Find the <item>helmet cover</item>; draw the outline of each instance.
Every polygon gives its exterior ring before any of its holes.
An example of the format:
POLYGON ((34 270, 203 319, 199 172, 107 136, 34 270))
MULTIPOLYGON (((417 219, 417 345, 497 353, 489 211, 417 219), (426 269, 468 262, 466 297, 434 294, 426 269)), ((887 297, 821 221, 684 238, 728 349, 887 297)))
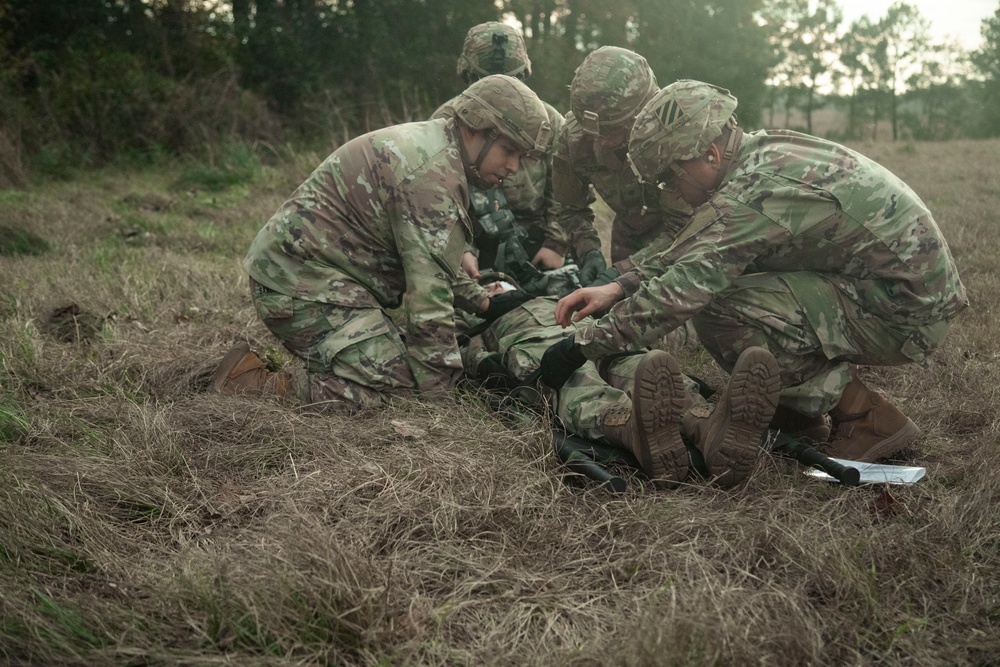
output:
POLYGON ((712 142, 721 135, 725 128, 736 124, 734 112, 739 102, 728 90, 699 81, 680 80, 659 90, 639 113, 631 132, 629 143, 628 158, 633 170, 640 179, 652 182, 676 163, 701 156, 712 142))
POLYGON ((645 58, 634 52, 620 47, 606 46, 597 49, 588 55, 577 69, 570 87, 570 99, 572 112, 587 134, 597 135, 609 132, 621 127, 630 128, 636 116, 644 104, 657 90, 656 78, 645 58))
POLYGON ((456 117, 463 123, 476 130, 494 129, 512 141, 524 154, 538 156, 546 151, 551 141, 551 125, 544 105, 534 92, 522 81, 506 75, 489 75, 473 83, 459 95, 454 107, 456 117))
POLYGON ((491 74, 506 74, 523 80, 531 75, 531 65, 524 39, 520 32, 512 26, 499 22, 488 22, 474 26, 468 31, 457 66, 457 72, 468 83, 491 74))

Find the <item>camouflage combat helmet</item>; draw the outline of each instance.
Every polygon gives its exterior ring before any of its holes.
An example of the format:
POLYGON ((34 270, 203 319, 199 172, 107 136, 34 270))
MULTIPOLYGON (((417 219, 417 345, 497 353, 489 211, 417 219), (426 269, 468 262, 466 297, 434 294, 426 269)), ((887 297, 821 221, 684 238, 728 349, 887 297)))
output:
POLYGON ((632 129, 629 143, 628 158, 634 172, 641 180, 654 181, 672 166, 680 162, 701 156, 712 142, 721 135, 724 129, 736 125, 735 111, 738 101, 728 90, 698 81, 680 80, 661 89, 642 109, 632 129))
POLYGON ((545 107, 535 93, 522 81, 506 75, 490 75, 473 83, 458 96, 454 109, 457 118, 466 125, 477 130, 494 129, 511 140, 524 154, 539 155, 547 149, 551 140, 551 127, 545 107))
POLYGON ((458 73, 468 84, 490 74, 504 74, 524 80, 531 74, 531 65, 523 36, 515 27, 499 22, 487 22, 473 27, 468 31, 457 66, 458 73))
POLYGON ((586 133, 597 135, 622 127, 629 128, 643 105, 658 90, 655 76, 644 57, 634 52, 620 47, 606 46, 597 49, 588 55, 577 69, 570 87, 570 99, 572 112, 586 133))

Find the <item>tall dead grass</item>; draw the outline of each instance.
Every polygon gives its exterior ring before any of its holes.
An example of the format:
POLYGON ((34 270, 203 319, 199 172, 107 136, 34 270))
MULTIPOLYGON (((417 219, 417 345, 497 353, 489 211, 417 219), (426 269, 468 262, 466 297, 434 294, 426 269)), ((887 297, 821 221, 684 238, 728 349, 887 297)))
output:
MULTIPOLYGON (((864 369, 865 376, 915 419, 924 434, 910 461, 928 468, 928 478, 912 487, 844 489, 808 478, 790 461, 766 457, 746 485, 728 493, 695 481, 673 492, 650 489, 628 471, 629 493, 614 498, 587 484, 564 483, 539 417, 491 414, 475 396, 427 397, 353 415, 258 400, 209 396, 201 391, 217 360, 235 339, 248 339, 276 365, 291 361, 256 321, 238 262, 254 233, 303 175, 301 166, 266 170, 254 186, 209 192, 190 185, 171 189, 179 174, 99 172, 81 180, 4 195, 0 223, 39 234, 53 246, 49 253, 0 259, 0 660, 12 664, 118 665, 467 664, 526 665, 987 665, 1000 650, 1000 522, 997 515, 1000 366, 993 331, 999 296, 995 259, 1000 247, 993 214, 1000 204, 1000 143, 860 147, 898 172, 926 198, 949 238, 974 303, 928 368, 864 369), (54 312, 69 313, 73 335, 55 336, 54 312), (981 158, 973 171, 964 158, 973 147, 981 158)), ((723 375, 702 353, 684 356, 683 365, 717 383, 723 375)))

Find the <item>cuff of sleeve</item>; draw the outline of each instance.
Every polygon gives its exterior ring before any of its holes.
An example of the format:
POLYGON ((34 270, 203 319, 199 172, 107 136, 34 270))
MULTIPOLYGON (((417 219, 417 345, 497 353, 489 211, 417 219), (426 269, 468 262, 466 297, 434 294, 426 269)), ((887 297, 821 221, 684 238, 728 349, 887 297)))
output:
POLYGON ((582 262, 583 258, 592 250, 596 250, 600 253, 600 244, 589 241, 579 243, 575 247, 573 252, 574 256, 578 262, 582 262))
POLYGON ((618 271, 620 275, 624 275, 634 271, 635 265, 632 261, 630 257, 628 257, 613 264, 613 268, 614 268, 618 271))
POLYGON ((642 282, 638 274, 634 272, 629 272, 621 275, 613 281, 618 284, 622 289, 625 297, 628 297, 637 292, 642 282))
POLYGON ((603 357, 604 355, 600 345, 594 342, 593 337, 595 332, 591 326, 582 329, 578 329, 575 335, 575 339, 578 349, 588 360, 595 361, 603 357))
POLYGON ((454 295, 454 305, 468 313, 477 314, 479 307, 483 300, 489 298, 486 290, 480 286, 478 290, 470 290, 460 293, 456 292, 454 295))
POLYGON ((542 245, 545 248, 553 251, 562 256, 565 256, 567 248, 566 244, 551 238, 546 238, 542 245))

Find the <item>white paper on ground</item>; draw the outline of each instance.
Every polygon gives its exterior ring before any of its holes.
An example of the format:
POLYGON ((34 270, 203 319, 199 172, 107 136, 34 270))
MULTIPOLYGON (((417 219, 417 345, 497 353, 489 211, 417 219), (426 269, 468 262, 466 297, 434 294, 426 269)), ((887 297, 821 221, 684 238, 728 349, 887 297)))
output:
MULTIPOLYGON (((846 460, 834 458, 833 460, 843 465, 858 469, 860 476, 860 484, 912 484, 922 479, 926 473, 926 469, 922 467, 915 467, 880 464, 846 460)), ((838 480, 819 469, 811 468, 805 471, 807 475, 830 481, 838 480)))

